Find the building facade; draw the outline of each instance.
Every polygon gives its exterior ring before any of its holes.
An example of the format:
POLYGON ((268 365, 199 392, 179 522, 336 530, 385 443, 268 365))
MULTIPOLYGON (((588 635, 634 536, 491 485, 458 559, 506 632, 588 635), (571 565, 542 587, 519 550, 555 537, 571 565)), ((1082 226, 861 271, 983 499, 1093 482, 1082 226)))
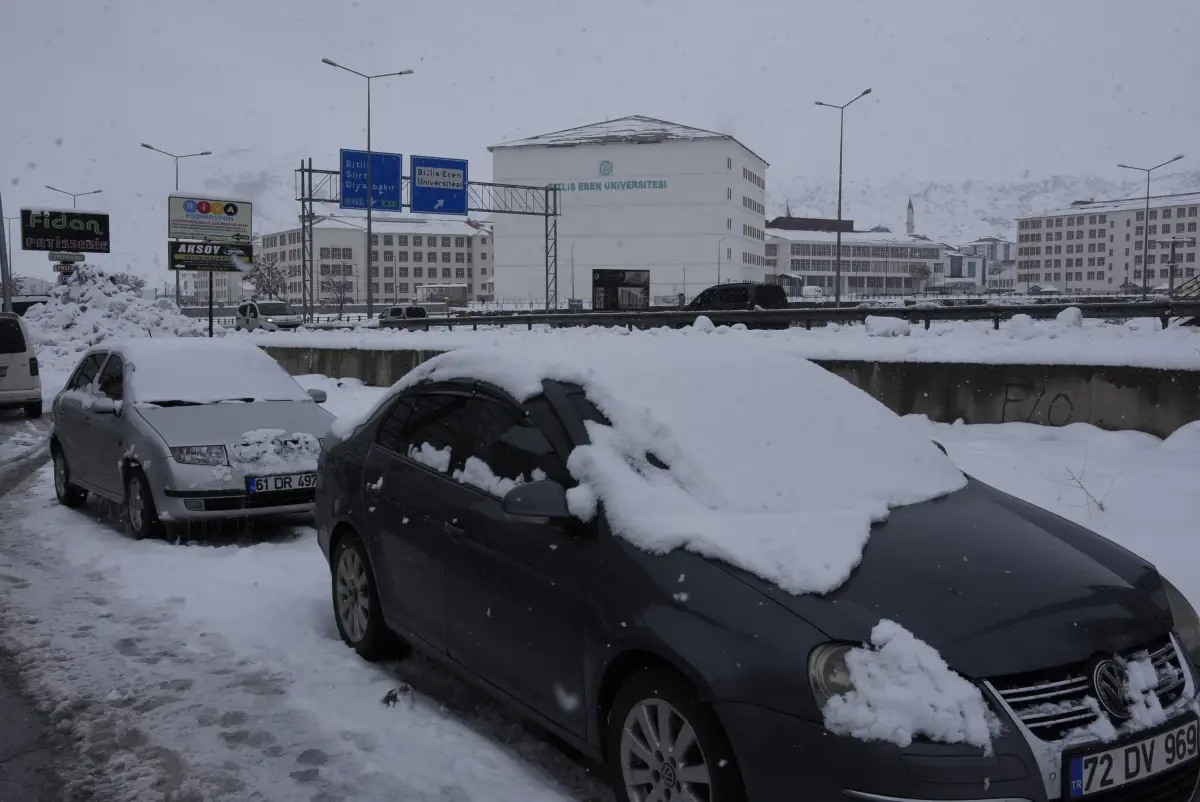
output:
MULTIPOLYGON (((766 162, 731 136, 654 119, 634 116, 492 146, 493 180, 500 184, 559 187, 557 295, 562 306, 571 298, 591 301, 593 269, 649 271, 651 298, 676 297, 686 285, 698 289, 723 281, 762 280, 767 271, 765 258, 766 162)), ((546 300, 546 239, 543 219, 538 216, 496 215, 495 299, 540 306, 546 300)))
MULTIPOLYGON (((866 295, 899 295, 930 292, 977 292, 982 285, 983 257, 963 252, 919 235, 903 236, 885 232, 853 232, 842 234, 842 292, 843 296, 866 295)), ((826 296, 836 292, 836 234, 827 232, 768 229, 765 252, 768 272, 802 278, 805 286, 822 288, 826 296)))
MULTIPOLYGON (((409 220, 375 220, 372 228, 372 294, 377 304, 401 304, 450 299, 454 303, 491 300, 494 280, 492 231, 487 222, 415 219, 409 220)), ((366 279, 363 268, 367 254, 365 230, 357 225, 327 219, 313 224, 313 260, 316 303, 326 305, 360 304, 366 301, 366 279)), ((287 276, 286 300, 296 305, 303 301, 301 229, 297 228, 262 236, 262 253, 267 262, 279 265, 287 276)))
POLYGON ((1147 215, 1145 197, 1106 201, 1077 202, 1066 208, 1018 219, 1017 289, 1021 290, 1110 293, 1139 291, 1144 284, 1154 289, 1181 283, 1197 275, 1197 224, 1200 220, 1200 192, 1151 197, 1147 215), (1170 263, 1173 241, 1176 261, 1172 278, 1170 263))
POLYGON ((960 247, 962 252, 982 257, 984 261, 984 286, 989 292, 1015 292, 1017 288, 1016 275, 1018 246, 1012 242, 998 237, 981 237, 960 247))

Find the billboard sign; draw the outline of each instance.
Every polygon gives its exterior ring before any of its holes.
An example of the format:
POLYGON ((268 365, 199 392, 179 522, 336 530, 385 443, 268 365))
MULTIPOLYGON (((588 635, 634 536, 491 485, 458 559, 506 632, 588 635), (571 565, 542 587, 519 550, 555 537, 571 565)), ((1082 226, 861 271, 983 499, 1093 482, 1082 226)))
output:
POLYGON ((253 263, 253 246, 249 243, 201 243, 168 241, 169 270, 217 272, 242 272, 253 263))
POLYGON ((468 173, 467 160, 417 156, 410 156, 410 204, 412 213, 468 215, 468 173))
MULTIPOLYGON (((371 152, 371 181, 374 186, 371 193, 372 209, 376 210, 398 212, 402 210, 402 154, 371 152)), ((340 154, 340 208, 365 210, 367 206, 367 151, 341 149, 340 154)))
POLYGON ((22 249, 32 251, 68 251, 78 253, 110 253, 109 215, 101 213, 69 211, 21 209, 20 213, 22 249))
POLYGON ((252 203, 247 201, 221 200, 171 195, 168 201, 168 239, 188 239, 250 242, 252 231, 252 203))
POLYGON ((50 261, 62 263, 83 262, 85 258, 84 254, 58 251, 51 251, 48 255, 50 261))
POLYGON ((648 308, 650 298, 650 270, 641 270, 598 269, 593 271, 593 310, 602 311, 612 311, 648 308))

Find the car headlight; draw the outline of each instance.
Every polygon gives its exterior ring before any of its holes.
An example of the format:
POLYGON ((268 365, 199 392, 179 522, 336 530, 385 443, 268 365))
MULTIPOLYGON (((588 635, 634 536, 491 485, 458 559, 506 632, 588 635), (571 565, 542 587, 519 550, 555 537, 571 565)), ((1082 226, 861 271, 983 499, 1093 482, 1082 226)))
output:
POLYGON ((181 464, 196 465, 222 466, 228 464, 227 452, 223 445, 172 447, 170 450, 173 460, 181 464))
POLYGON ((1175 631, 1194 665, 1200 666, 1200 618, 1192 605, 1177 587, 1162 577, 1162 581, 1173 619, 1175 631))
POLYGON ((268 317, 266 320, 267 323, 273 323, 275 322, 274 318, 268 317))
POLYGON ((824 644, 814 649, 809 658, 809 680, 818 709, 823 710, 832 697, 848 693, 854 689, 846 659, 848 654, 855 646, 848 644, 824 644))

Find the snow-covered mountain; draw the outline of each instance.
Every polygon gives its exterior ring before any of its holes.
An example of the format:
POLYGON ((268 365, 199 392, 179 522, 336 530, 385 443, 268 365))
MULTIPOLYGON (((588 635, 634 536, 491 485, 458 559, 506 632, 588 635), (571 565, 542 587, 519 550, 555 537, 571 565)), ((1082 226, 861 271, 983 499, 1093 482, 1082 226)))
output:
MULTIPOLYGON (((957 245, 985 235, 1002 236, 1016 240, 1015 218, 1067 206, 1075 200, 1110 199, 1145 196, 1145 183, 1132 174, 1132 180, 1118 181, 1086 176, 1056 176, 1045 179, 997 183, 970 181, 954 184, 928 182, 903 175, 880 183, 869 180, 845 181, 842 216, 855 221, 856 229, 865 230, 881 224, 896 233, 903 233, 908 198, 913 200, 917 233, 957 245)), ((837 205, 837 176, 830 178, 806 177, 769 182, 771 190, 769 208, 772 215, 784 213, 786 200, 794 216, 835 217, 837 205)), ((1151 192, 1156 195, 1200 190, 1200 171, 1182 171, 1154 177, 1151 192)))

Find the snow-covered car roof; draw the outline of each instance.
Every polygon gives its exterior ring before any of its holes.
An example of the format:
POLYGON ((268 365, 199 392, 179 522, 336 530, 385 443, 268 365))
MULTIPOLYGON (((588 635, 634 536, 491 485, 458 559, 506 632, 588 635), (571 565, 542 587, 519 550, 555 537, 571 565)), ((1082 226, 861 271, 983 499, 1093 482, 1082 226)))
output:
POLYGON ((121 354, 133 371, 127 375, 127 400, 135 402, 188 401, 203 403, 233 399, 312 401, 308 395, 274 359, 256 346, 232 338, 174 337, 105 340, 89 349, 88 353, 111 351, 121 354))
MULTIPOLYGON (((461 348, 438 356, 410 372, 381 399, 377 409, 406 388, 426 380, 474 379, 490 383, 522 401, 542 392, 544 379, 579 384, 613 426, 587 424, 592 444, 574 450, 567 467, 580 484, 567 493, 572 513, 586 520, 601 501, 613 532, 654 553, 682 547, 737 565, 794 593, 831 591, 843 583, 860 560, 872 523, 884 520, 891 508, 930 500, 964 487, 966 479, 934 444, 901 424, 897 415, 856 387, 800 356, 783 340, 749 332, 695 328, 617 334, 599 331, 566 333, 559 337, 461 348), (667 465, 668 471, 654 466, 648 455, 667 465)), ((339 419, 334 434, 346 438, 356 423, 339 419)))

